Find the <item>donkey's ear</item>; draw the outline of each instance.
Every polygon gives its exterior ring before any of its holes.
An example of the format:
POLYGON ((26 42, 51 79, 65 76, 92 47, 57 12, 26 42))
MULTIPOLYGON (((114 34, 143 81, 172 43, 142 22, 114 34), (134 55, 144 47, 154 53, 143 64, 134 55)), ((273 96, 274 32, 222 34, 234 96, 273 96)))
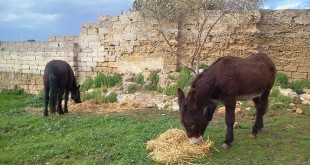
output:
POLYGON ((177 89, 178 99, 178 104, 181 105, 185 98, 184 92, 179 88, 177 89))
POLYGON ((196 90, 193 88, 192 88, 189 93, 188 96, 188 101, 189 99, 188 104, 190 107, 194 107, 191 109, 195 110, 196 108, 196 90))

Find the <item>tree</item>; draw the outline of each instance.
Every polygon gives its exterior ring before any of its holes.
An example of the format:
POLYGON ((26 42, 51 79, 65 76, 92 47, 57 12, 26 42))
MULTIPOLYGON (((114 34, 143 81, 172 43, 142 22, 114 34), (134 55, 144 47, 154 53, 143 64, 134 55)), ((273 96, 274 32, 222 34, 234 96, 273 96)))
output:
POLYGON ((139 11, 143 18, 149 19, 153 19, 157 22, 159 26, 157 30, 162 35, 172 54, 172 55, 176 56, 181 64, 189 68, 193 72, 197 74, 199 73, 200 56, 203 49, 208 40, 210 33, 216 24, 227 14, 233 11, 239 11, 257 9, 262 5, 262 0, 134 0, 132 9, 135 11, 139 11), (183 61, 179 58, 180 56, 177 51, 177 46, 169 41, 167 33, 164 30, 164 26, 167 22, 176 24, 180 26, 184 20, 189 19, 189 18, 194 19, 195 25, 196 25, 195 48, 194 52, 189 58, 187 63, 183 61), (211 25, 207 23, 211 16, 213 12, 218 12, 218 15, 214 22, 211 25))

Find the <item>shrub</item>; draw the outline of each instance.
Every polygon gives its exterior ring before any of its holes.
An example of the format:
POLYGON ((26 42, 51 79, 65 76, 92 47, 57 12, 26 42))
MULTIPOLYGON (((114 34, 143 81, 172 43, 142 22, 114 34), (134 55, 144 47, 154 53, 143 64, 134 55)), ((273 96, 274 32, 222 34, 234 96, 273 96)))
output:
POLYGON ((135 78, 135 82, 142 85, 144 84, 144 78, 142 74, 143 73, 140 73, 136 75, 135 78))
POLYGON ((129 84, 128 89, 128 93, 134 93, 136 90, 136 84, 129 84))
POLYGON ((309 89, 310 89, 310 82, 308 80, 304 80, 304 79, 302 80, 298 80, 288 84, 289 88, 290 88, 296 91, 301 91, 306 88, 309 89))
POLYGON ((186 88, 189 86, 190 86, 190 85, 193 80, 193 76, 191 74, 190 70, 187 68, 182 68, 179 74, 179 79, 178 77, 177 83, 178 87, 185 89, 186 88))
POLYGON ((88 78, 82 85, 86 87, 82 89, 88 90, 92 87, 97 88, 104 87, 111 87, 119 85, 123 84, 122 83, 122 78, 120 74, 115 74, 111 76, 107 76, 102 73, 99 73, 94 79, 88 78))
POLYGON ((284 88, 287 88, 288 84, 289 84, 288 79, 286 75, 281 73, 278 73, 276 76, 275 84, 276 86, 280 86, 284 88))
POLYGON ((177 94, 177 90, 178 86, 176 85, 170 85, 162 89, 162 92, 167 95, 170 96, 176 96, 177 94))
POLYGON ((300 91, 304 89, 305 88, 310 89, 310 82, 307 80, 297 80, 293 82, 289 82, 287 76, 283 74, 280 73, 276 75, 276 78, 275 85, 280 86, 284 88, 290 88, 294 90, 295 91, 300 91))
POLYGON ((89 89, 93 88, 94 84, 94 80, 90 77, 88 77, 84 82, 82 85, 82 90, 85 91, 89 90, 89 89))
POLYGON ((156 72, 152 72, 150 76, 151 83, 149 85, 145 86, 145 90, 151 91, 152 89, 153 91, 157 90, 157 85, 159 81, 159 77, 157 73, 156 72))

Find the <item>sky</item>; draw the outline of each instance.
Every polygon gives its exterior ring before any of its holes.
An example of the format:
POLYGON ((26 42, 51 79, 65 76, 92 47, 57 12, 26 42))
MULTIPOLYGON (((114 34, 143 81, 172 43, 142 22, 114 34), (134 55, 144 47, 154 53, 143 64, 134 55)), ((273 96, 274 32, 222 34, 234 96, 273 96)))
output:
MULTIPOLYGON (((79 35, 83 23, 90 22, 96 22, 100 15, 120 15, 124 11, 128 11, 130 8, 134 0, 0 0, 0 41, 24 41, 32 39, 36 41, 47 41, 49 36, 60 35, 79 35)), ((264 9, 310 9, 310 0, 264 0, 264 9)))

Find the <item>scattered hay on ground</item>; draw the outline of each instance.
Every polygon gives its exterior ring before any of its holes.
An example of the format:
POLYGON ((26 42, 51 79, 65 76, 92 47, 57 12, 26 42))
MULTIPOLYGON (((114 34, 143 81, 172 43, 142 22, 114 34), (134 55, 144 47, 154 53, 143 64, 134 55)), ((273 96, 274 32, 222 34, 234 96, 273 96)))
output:
POLYGON ((130 101, 119 103, 96 103, 95 101, 91 100, 87 100, 87 101, 77 104, 72 103, 72 102, 68 104, 68 108, 69 112, 73 112, 92 113, 100 113, 98 114, 105 113, 124 112, 131 110, 133 110, 142 109, 141 105, 135 102, 130 102, 130 101))
POLYGON ((183 161, 187 161, 193 159, 202 157, 207 156, 210 151, 211 147, 213 146, 213 142, 209 140, 198 145, 196 144, 192 144, 190 143, 186 134, 183 130, 175 129, 169 129, 158 137, 157 139, 148 141, 147 144, 147 150, 149 150, 150 151, 149 156, 154 160, 161 163, 172 164, 179 163, 183 161))
MULTIPOLYGON (((92 100, 88 100, 81 103, 77 104, 73 102, 72 101, 68 102, 68 109, 69 113, 88 113, 101 114, 114 113, 118 113, 131 112, 137 110, 145 108, 138 103, 130 101, 128 101, 120 103, 96 103, 96 102, 92 100)), ((37 108, 33 107, 27 107, 26 110, 29 113, 35 115, 42 115, 44 107, 37 108)))

